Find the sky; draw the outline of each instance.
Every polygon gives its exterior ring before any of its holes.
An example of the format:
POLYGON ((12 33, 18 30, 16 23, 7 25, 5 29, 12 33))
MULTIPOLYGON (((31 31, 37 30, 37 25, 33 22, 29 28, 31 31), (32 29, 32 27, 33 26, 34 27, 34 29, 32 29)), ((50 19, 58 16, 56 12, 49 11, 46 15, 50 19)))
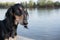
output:
MULTIPOLYGON (((28 2, 31 0, 0 0, 0 2, 14 2, 18 3, 27 1, 28 2)), ((55 1, 59 1, 60 3, 60 0, 51 0, 55 2, 55 1)), ((37 0, 33 0, 31 1, 37 2, 37 0)))

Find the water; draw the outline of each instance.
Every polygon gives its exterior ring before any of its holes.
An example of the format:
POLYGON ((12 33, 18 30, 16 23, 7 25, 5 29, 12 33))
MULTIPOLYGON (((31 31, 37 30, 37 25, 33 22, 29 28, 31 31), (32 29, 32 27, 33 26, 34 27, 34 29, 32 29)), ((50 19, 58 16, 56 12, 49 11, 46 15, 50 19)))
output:
MULTIPOLYGON (((60 9, 30 9, 32 10, 28 9, 29 17, 28 23, 29 21, 28 28, 30 29, 25 29, 22 25, 18 25, 18 27, 17 31, 18 35, 22 36, 36 40, 60 40, 60 9)), ((0 9, 0 20, 3 20, 5 18, 5 14, 7 10, 8 9, 0 9)))

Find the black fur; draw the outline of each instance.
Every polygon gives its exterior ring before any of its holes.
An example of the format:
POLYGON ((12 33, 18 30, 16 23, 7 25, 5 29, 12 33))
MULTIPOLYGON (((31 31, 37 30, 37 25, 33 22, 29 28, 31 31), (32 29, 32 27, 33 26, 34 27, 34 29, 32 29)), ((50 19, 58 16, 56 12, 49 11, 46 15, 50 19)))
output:
MULTIPOLYGON (((0 22, 0 40, 4 40, 5 38, 9 39, 9 37, 15 38, 13 37, 17 35, 17 31, 16 33, 17 29, 17 25, 19 24, 15 25, 14 21, 15 19, 14 14, 20 16, 25 14, 28 15, 27 11, 21 10, 18 8, 21 7, 24 9, 24 6, 20 4, 16 4, 12 6, 7 10, 5 17, 5 19, 1 21, 0 22), (17 11, 18 10, 20 11, 17 11)), ((26 28, 28 27, 26 26, 25 26, 26 28)), ((25 24, 25 23, 24 22, 24 24, 25 24)))

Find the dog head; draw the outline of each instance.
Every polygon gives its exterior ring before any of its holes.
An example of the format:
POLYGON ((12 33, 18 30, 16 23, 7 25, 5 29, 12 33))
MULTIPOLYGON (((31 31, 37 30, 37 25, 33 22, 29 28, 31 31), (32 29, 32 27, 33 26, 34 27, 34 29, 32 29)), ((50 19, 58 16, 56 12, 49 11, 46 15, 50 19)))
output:
POLYGON ((28 17, 28 13, 26 8, 23 8, 25 7, 21 4, 16 4, 12 6, 8 9, 8 10, 6 14, 6 19, 7 17, 10 21, 14 22, 15 25, 18 25, 19 23, 25 27, 26 28, 27 28, 28 20, 27 22, 28 17))

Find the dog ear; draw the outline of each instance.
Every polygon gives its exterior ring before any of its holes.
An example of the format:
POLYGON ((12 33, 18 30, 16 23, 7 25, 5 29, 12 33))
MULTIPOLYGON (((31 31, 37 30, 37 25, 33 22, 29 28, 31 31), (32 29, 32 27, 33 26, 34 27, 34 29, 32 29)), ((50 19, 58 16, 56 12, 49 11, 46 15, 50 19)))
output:
POLYGON ((13 12, 13 6, 11 6, 7 11, 5 16, 8 18, 12 17, 14 13, 13 12))
POLYGON ((13 17, 13 10, 11 6, 7 11, 5 17, 7 18, 5 18, 7 22, 6 23, 7 28, 10 30, 13 30, 11 28, 13 25, 14 20, 13 17))
POLYGON ((14 18, 14 14, 13 16, 14 12, 13 14, 13 8, 11 6, 7 11, 5 17, 12 22, 14 18))
POLYGON ((12 12, 12 8, 9 8, 7 11, 5 16, 8 17, 10 16, 12 12))

